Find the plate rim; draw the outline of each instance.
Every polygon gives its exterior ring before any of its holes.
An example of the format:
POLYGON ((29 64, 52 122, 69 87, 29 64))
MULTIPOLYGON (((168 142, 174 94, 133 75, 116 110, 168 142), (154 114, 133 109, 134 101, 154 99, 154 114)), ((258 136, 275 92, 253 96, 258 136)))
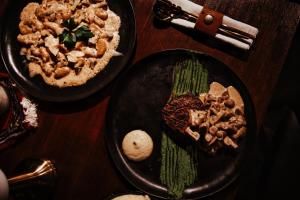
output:
MULTIPOLYGON (((239 77, 229 66, 219 59, 207 53, 200 51, 192 49, 182 48, 168 48, 170 49, 159 50, 151 53, 138 60, 129 67, 122 75, 117 81, 113 88, 111 97, 109 101, 108 107, 106 112, 104 132, 105 145, 109 151, 110 157, 113 161, 114 164, 125 179, 131 184, 138 189, 149 195, 153 196, 157 198, 166 199, 175 199, 172 196, 166 197, 154 194, 144 189, 137 184, 126 175, 125 174, 120 164, 125 165, 121 163, 122 158, 117 161, 114 157, 114 151, 109 147, 116 146, 108 142, 109 135, 108 132, 109 132, 108 127, 110 123, 108 122, 111 115, 110 112, 113 106, 111 101, 115 101, 114 93, 115 93, 117 88, 120 87, 120 84, 123 79, 126 79, 126 76, 146 59, 152 58, 160 54, 165 54, 169 52, 174 53, 172 52, 177 52, 190 53, 194 54, 207 56, 218 61, 226 66, 230 72, 234 75, 236 79, 242 83, 242 86, 245 90, 246 94, 249 98, 249 105, 251 109, 253 121, 252 122, 253 128, 252 126, 253 134, 251 131, 251 135, 255 135, 257 128, 257 124, 256 113, 254 107, 253 101, 249 92, 245 84, 239 77)), ((184 197, 180 199, 184 200, 191 200, 202 199, 213 195, 225 189, 238 179, 241 171, 241 163, 243 159, 245 152, 240 152, 242 153, 240 164, 234 175, 224 184, 212 191, 198 197, 194 197, 190 198, 184 197)), ((119 151, 116 148, 115 151, 119 151)))

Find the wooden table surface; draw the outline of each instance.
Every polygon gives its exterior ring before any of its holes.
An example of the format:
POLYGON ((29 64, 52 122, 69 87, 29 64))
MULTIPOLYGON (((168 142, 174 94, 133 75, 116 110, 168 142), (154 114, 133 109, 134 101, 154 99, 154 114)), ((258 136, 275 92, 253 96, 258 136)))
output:
MULTIPOLYGON (((236 49, 230 47, 201 34, 197 36, 191 35, 184 30, 173 26, 164 26, 154 21, 152 11, 154 0, 132 0, 136 16, 137 40, 136 49, 129 65, 155 52, 167 49, 178 48, 184 48, 202 51, 219 59, 229 66, 240 78, 249 90, 255 106, 258 125, 261 124, 274 88, 285 60, 299 21, 300 11, 300 5, 292 1, 284 0, 219 0, 196 1, 202 5, 207 5, 236 19, 257 27, 260 31, 254 47, 249 53, 243 53, 236 49)), ((119 173, 112 162, 106 148, 103 133, 105 115, 114 82, 104 89, 89 97, 79 102, 62 104, 55 104, 39 102, 39 127, 37 131, 0 153, 0 168, 9 176, 20 161, 26 158, 47 158, 55 160, 60 175, 54 195, 54 200, 73 200, 94 199, 100 200, 111 194, 134 189, 119 173)), ((239 184, 233 184, 232 186, 210 198, 211 199, 233 199, 239 184)), ((0 15, 4 13, 7 0, 2 0, 0 6, 0 15)))

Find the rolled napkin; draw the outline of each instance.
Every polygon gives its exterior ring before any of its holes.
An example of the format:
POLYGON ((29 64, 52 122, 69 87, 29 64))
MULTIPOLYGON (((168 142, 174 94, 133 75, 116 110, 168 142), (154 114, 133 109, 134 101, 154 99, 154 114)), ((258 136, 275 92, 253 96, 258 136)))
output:
POLYGON ((250 49, 253 43, 253 39, 255 39, 258 33, 258 29, 254 27, 226 16, 221 13, 212 10, 206 7, 199 5, 188 0, 167 0, 171 3, 180 7, 184 11, 197 19, 196 22, 189 20, 185 18, 180 18, 180 15, 173 17, 170 21, 171 23, 186 27, 186 28, 197 29, 210 35, 216 38, 232 45, 241 49, 246 50, 250 49))

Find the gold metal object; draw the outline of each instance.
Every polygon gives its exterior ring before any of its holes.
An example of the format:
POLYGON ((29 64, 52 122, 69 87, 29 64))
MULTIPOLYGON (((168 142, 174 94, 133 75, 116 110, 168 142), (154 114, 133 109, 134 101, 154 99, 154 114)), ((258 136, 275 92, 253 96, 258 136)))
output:
POLYGON ((36 167, 36 169, 32 172, 27 173, 10 178, 8 180, 9 185, 11 185, 27 181, 32 180, 36 178, 41 177, 47 175, 52 175, 56 176, 56 169, 53 164, 50 160, 44 160, 40 165, 36 167))
POLYGON ((208 14, 208 16, 207 14, 204 18, 204 23, 207 25, 212 24, 214 20, 214 17, 213 16, 208 14))

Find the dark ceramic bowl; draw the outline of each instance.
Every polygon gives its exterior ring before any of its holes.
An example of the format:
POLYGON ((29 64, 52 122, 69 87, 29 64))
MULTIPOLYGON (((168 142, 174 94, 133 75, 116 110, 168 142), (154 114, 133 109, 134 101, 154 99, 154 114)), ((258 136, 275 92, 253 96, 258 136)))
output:
POLYGON ((27 93, 37 98, 45 101, 60 102, 74 101, 77 100, 82 99, 94 93, 108 85, 121 71, 126 65, 133 52, 136 39, 135 16, 130 0, 108 0, 109 8, 121 17, 121 25, 119 33, 120 35, 120 43, 117 49, 117 51, 123 54, 123 56, 113 57, 110 61, 106 68, 85 84, 80 86, 64 88, 60 89, 56 87, 48 85, 43 81, 42 77, 38 76, 31 78, 27 70, 26 64, 20 55, 20 45, 16 39, 19 32, 18 24, 20 23, 19 17, 22 10, 28 3, 35 0, 10 0, 3 19, 1 37, 1 53, 3 61, 7 70, 10 75, 20 88, 21 88, 27 93))

